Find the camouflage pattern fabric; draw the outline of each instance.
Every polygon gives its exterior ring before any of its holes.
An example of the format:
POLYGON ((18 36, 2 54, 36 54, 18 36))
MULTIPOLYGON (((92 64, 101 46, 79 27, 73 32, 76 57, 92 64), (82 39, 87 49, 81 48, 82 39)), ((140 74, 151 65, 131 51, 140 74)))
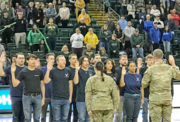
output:
POLYGON ((113 111, 111 110, 104 110, 102 111, 92 111, 92 114, 90 118, 91 118, 91 122, 113 122, 113 111))

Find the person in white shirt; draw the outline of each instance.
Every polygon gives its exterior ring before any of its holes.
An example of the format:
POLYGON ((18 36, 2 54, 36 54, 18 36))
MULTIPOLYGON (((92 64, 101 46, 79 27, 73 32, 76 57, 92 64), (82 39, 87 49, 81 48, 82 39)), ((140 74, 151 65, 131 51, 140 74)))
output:
POLYGON ((156 7, 156 6, 155 4, 151 10, 150 14, 151 14, 155 16, 162 14, 160 12, 156 7))
POLYGON ((156 26, 160 29, 163 29, 164 28, 164 24, 163 21, 160 20, 160 16, 158 15, 157 15, 154 21, 155 22, 159 23, 158 24, 158 26, 156 26))
POLYGON ((71 48, 72 46, 72 53, 76 54, 79 59, 82 55, 83 49, 83 45, 84 37, 81 33, 80 29, 78 28, 76 28, 76 33, 75 33, 71 36, 70 41, 72 44, 71 48))
POLYGON ((61 20, 62 26, 63 27, 67 27, 67 26, 69 19, 70 15, 70 11, 68 7, 66 7, 66 3, 64 1, 63 3, 63 7, 59 9, 59 15, 61 20))
POLYGON ((128 13, 129 17, 131 15, 134 19, 135 17, 135 6, 133 1, 131 0, 129 4, 127 6, 128 13))

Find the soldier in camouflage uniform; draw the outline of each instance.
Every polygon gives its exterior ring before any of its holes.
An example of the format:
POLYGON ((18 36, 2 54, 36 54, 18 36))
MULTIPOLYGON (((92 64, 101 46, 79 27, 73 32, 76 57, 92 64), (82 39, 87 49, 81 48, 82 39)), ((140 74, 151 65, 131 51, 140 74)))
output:
POLYGON ((86 94, 86 103, 88 114, 90 115, 91 121, 92 122, 113 122, 113 110, 115 114, 117 107, 118 109, 118 103, 117 88, 116 84, 112 78, 111 77, 104 74, 103 73, 104 64, 101 62, 97 62, 95 65, 95 69, 96 75, 93 76, 89 78, 86 84, 85 92, 86 94))
POLYGON ((149 67, 144 74, 144 76, 142 82, 142 87, 146 88, 148 85, 150 90, 149 101, 149 109, 152 122, 161 122, 161 116, 163 117, 163 121, 166 122, 171 122, 172 103, 171 88, 171 78, 180 79, 180 73, 179 69, 175 64, 175 62, 173 56, 170 55, 169 58, 169 65, 162 62, 163 54, 162 50, 158 49, 156 49, 153 53, 154 62, 155 62, 153 66, 149 67))

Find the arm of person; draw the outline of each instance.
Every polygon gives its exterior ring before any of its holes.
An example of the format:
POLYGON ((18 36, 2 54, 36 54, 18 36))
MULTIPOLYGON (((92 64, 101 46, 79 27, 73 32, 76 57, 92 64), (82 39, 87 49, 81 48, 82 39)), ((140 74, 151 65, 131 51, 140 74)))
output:
POLYGON ((92 80, 91 82, 92 78, 89 78, 86 84, 85 89, 85 100, 88 113, 89 112, 91 112, 91 104, 92 100, 91 102, 92 98, 91 100, 92 93, 91 89, 92 91, 91 84, 92 80))
POLYGON ((143 48, 144 42, 144 40, 141 34, 141 38, 139 39, 141 39, 141 43, 139 44, 141 48, 142 46, 143 48))
POLYGON ((5 76, 5 72, 3 70, 3 63, 6 59, 6 55, 5 51, 3 51, 0 58, 0 76, 5 76))
POLYGON ((46 25, 45 26, 43 31, 45 32, 43 33, 46 38, 47 36, 47 29, 48 29, 46 25))
POLYGON ((136 47, 136 46, 135 42, 134 44, 133 35, 130 40, 130 42, 132 46, 132 47, 136 47))
POLYGON ((48 84, 51 80, 50 76, 49 78, 50 74, 50 70, 47 70, 45 75, 44 78, 44 83, 48 84))
POLYGON ((32 43, 32 38, 31 37, 32 31, 29 31, 27 39, 28 43, 32 43))
POLYGON ((125 37, 126 36, 129 38, 131 38, 130 34, 128 32, 130 31, 127 31, 126 27, 124 30, 125 37))
POLYGON ((70 17, 70 11, 68 7, 68 12, 67 17, 68 21, 70 17))
POLYGON ((17 78, 16 80, 15 75, 16 67, 14 62, 11 66, 11 70, 12 82, 13 86, 16 87, 21 83, 19 82, 23 80, 21 79, 23 79, 24 75, 22 71, 18 74, 17 78))
POLYGON ((61 19, 62 17, 61 7, 59 10, 59 15, 61 19))
POLYGON ((151 79, 151 70, 148 68, 144 74, 141 84, 143 88, 145 88, 149 86, 151 79))
POLYGON ((81 8, 85 8, 85 2, 83 0, 83 4, 81 8))
POLYGON ((120 87, 124 87, 125 86, 124 77, 125 73, 126 75, 126 70, 124 66, 122 69, 122 73, 120 81, 120 87))
POLYGON ((95 35, 95 44, 97 45, 99 42, 97 35, 95 35))
POLYGON ((74 84, 78 84, 79 82, 79 70, 80 68, 78 60, 75 65, 76 65, 75 68, 74 83, 74 84))
POLYGON ((144 104, 144 88, 142 87, 140 88, 141 94, 141 104, 144 104))
POLYGON ((117 109, 118 109, 118 95, 117 97, 118 93, 118 89, 116 84, 112 78, 111 77, 112 87, 111 85, 112 91, 112 96, 113 102, 114 110, 117 109))
POLYGON ((41 80, 41 86, 42 98, 42 107, 44 105, 45 101, 45 85, 43 80, 41 80))
POLYGON ((73 88, 73 80, 69 80, 69 101, 71 104, 72 100, 73 88))
POLYGON ((91 22, 91 20, 89 14, 88 17, 88 26, 91 22))

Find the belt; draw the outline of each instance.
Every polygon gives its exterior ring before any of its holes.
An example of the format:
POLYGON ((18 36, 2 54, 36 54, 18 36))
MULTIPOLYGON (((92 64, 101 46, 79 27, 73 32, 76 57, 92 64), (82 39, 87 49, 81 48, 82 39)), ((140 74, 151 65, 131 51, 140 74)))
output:
POLYGON ((126 95, 131 96, 141 96, 141 94, 133 94, 125 93, 126 95))
POLYGON ((29 96, 34 97, 40 95, 40 93, 24 93, 25 96, 29 96))

